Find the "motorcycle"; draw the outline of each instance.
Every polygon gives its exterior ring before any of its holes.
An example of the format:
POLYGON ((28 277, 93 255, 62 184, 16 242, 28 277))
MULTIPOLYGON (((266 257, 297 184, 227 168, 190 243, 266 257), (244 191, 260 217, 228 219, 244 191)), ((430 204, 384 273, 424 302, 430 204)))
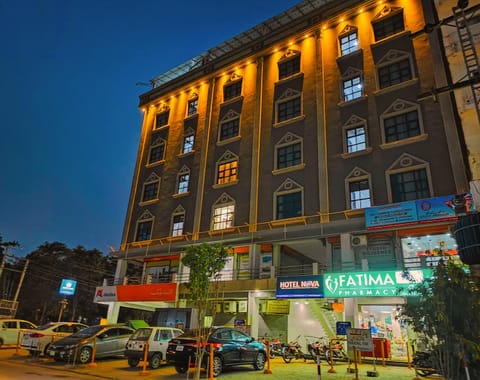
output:
POLYGON ((439 373, 434 367, 432 360, 431 354, 428 352, 420 351, 416 351, 412 360, 416 373, 420 376, 424 377, 439 373))
POLYGON ((272 359, 278 356, 283 356, 283 349, 282 344, 279 339, 274 339, 270 341, 264 338, 261 338, 260 341, 266 345, 268 344, 269 346, 270 359, 272 359))
POLYGON ((348 361, 349 359, 348 354, 344 351, 343 344, 339 341, 338 341, 334 343, 331 343, 331 350, 329 345, 325 345, 323 346, 323 350, 325 357, 326 361, 330 364, 332 364, 331 362, 333 359, 333 362, 340 360, 341 361, 348 361))
POLYGON ((302 359, 306 362, 308 360, 312 360, 316 362, 317 360, 317 356, 319 356, 321 352, 321 345, 319 342, 311 343, 307 343, 307 351, 305 352, 303 351, 301 346, 298 342, 298 336, 296 340, 288 344, 283 344, 283 354, 282 356, 285 363, 290 363, 294 359, 302 359))

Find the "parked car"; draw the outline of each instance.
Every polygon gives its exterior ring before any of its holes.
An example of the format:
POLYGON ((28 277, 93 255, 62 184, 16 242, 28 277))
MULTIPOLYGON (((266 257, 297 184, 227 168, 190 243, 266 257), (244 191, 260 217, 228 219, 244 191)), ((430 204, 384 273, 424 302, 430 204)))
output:
POLYGON ((215 327, 205 334, 204 330, 192 330, 170 341, 167 350, 167 362, 173 364, 178 373, 185 373, 189 368, 197 366, 197 357, 200 349, 205 349, 201 365, 204 368, 208 368, 209 348, 212 342, 214 349, 213 376, 217 377, 225 367, 241 365, 253 365, 254 369, 259 370, 264 369, 266 358, 266 346, 252 337, 237 329, 225 327, 215 327), (207 342, 204 346, 197 349, 198 336, 202 336, 202 341, 207 342))
POLYGON ((139 328, 129 339, 126 345, 125 356, 127 357, 129 366, 136 367, 144 357, 144 351, 148 342, 148 351, 147 358, 149 367, 156 370, 166 358, 166 349, 170 340, 184 333, 181 329, 170 327, 152 327, 139 328))
POLYGON ((93 350, 95 345, 95 358, 123 355, 127 341, 135 330, 123 324, 111 324, 107 325, 97 325, 85 328, 67 337, 61 339, 51 344, 47 352, 48 356, 52 357, 57 361, 67 361, 78 362, 82 364, 88 363, 92 360, 93 350))
POLYGON ((0 319, 0 346, 5 345, 17 344, 17 341, 21 341, 23 334, 37 327, 36 325, 28 321, 19 319, 0 319))
POLYGON ((20 347, 29 351, 31 355, 38 354, 46 354, 50 345, 54 342, 60 339, 73 334, 89 326, 84 324, 75 322, 49 322, 40 326, 35 329, 25 333, 21 342, 20 347))

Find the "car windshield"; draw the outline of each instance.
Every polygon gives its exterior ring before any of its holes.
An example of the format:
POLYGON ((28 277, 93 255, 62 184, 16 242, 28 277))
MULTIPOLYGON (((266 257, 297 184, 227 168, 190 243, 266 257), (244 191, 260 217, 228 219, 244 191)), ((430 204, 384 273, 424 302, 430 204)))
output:
POLYGON ((53 326, 55 326, 55 323, 49 322, 47 323, 46 323, 37 327, 36 329, 39 330, 46 330, 53 326))
POLYGON ((150 328, 139 328, 131 337, 131 339, 148 339, 150 336, 152 332, 152 329, 150 328))
POLYGON ((105 326, 91 326, 93 327, 88 327, 81 330, 70 336, 75 337, 79 337, 81 338, 90 337, 96 334, 103 329, 104 329, 105 326))

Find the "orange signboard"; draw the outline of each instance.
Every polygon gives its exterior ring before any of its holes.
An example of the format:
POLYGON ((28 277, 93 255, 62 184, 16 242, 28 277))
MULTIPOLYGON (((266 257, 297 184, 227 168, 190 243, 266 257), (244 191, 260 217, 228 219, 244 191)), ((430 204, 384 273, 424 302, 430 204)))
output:
POLYGON ((117 285, 117 300, 120 301, 176 301, 177 283, 160 283, 158 284, 132 285, 117 285))

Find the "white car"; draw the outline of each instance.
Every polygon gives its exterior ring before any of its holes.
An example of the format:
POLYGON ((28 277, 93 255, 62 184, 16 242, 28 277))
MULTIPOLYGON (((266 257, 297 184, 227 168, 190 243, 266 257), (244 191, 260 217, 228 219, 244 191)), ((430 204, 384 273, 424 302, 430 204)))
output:
POLYGON ((153 369, 157 369, 166 358, 166 350, 169 342, 172 339, 184 333, 181 329, 170 327, 148 327, 140 328, 131 336, 126 345, 125 356, 127 357, 129 366, 136 367, 144 357, 144 351, 148 345, 148 352, 147 357, 148 365, 153 369))
POLYGON ((68 336, 89 326, 84 324, 75 322, 49 322, 42 325, 31 331, 26 332, 23 336, 20 347, 29 351, 31 355, 38 354, 46 354, 50 344, 64 337, 68 336))
POLYGON ((16 345, 19 340, 21 341, 23 334, 30 329, 34 329, 38 326, 28 321, 19 319, 0 319, 0 347, 3 345, 16 345))

